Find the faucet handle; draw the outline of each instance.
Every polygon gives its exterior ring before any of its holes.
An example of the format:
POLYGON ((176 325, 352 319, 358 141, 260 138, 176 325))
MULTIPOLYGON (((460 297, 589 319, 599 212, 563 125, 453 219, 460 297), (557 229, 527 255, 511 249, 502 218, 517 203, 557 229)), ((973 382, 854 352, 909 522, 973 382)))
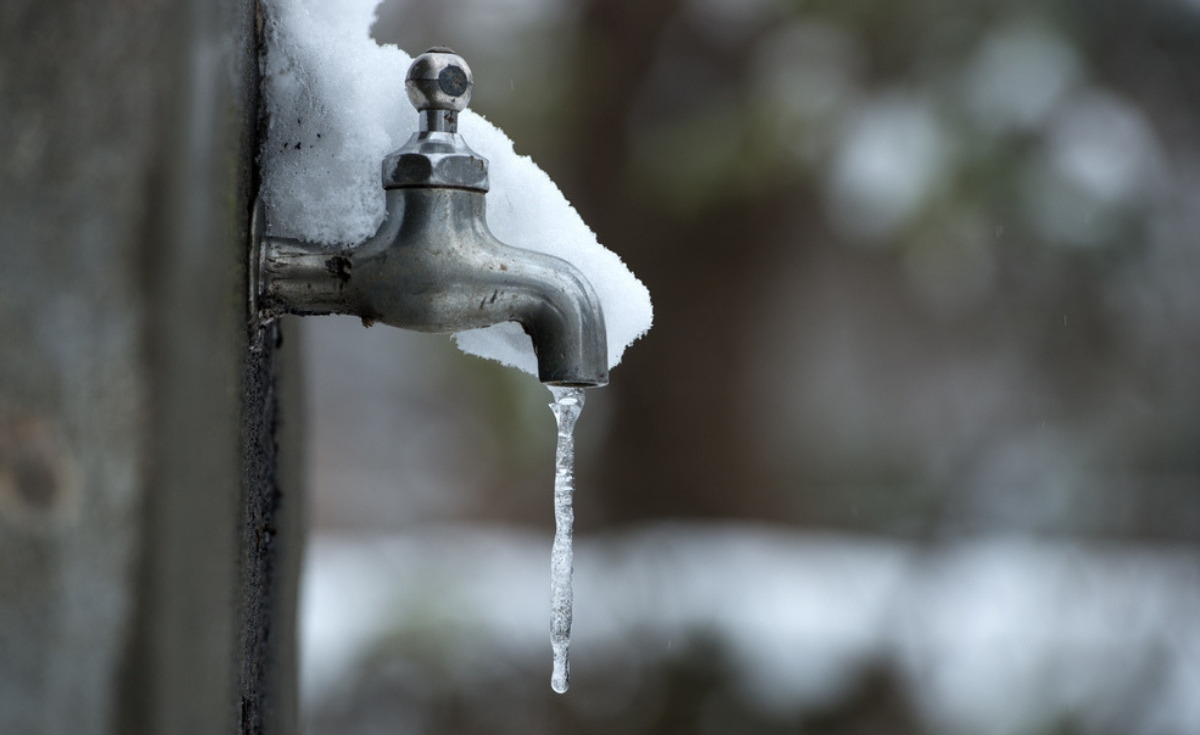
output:
POLYGON ((420 131, 457 132, 457 113, 466 108, 470 101, 473 87, 473 75, 465 60, 447 47, 433 47, 414 59, 406 75, 406 89, 410 100, 420 113, 420 131))
POLYGON ((468 106, 473 88, 473 78, 470 68, 463 59, 448 48, 434 47, 414 59, 406 75, 406 90, 420 117, 419 132, 413 135, 402 147, 385 158, 382 165, 382 182, 385 189, 414 187, 437 188, 448 187, 484 192, 488 190, 487 160, 470 149, 457 133, 457 114, 468 106))

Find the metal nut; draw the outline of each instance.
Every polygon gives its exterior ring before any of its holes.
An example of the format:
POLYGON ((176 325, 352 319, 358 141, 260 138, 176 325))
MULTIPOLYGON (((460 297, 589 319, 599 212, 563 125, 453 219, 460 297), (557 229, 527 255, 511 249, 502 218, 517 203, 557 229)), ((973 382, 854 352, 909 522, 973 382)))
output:
POLYGON ((382 173, 384 189, 390 189, 415 186, 462 188, 485 192, 489 190, 487 161, 482 157, 465 152, 446 153, 399 151, 384 159, 382 173))

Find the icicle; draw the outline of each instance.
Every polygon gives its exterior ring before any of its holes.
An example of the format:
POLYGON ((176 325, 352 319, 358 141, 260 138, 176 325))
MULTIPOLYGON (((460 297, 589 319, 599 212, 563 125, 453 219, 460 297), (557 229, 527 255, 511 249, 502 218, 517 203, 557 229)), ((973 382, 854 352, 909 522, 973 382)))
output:
POLYGON ((550 405, 558 425, 554 498, 556 528, 551 557, 551 641, 553 656, 552 688, 559 693, 565 693, 569 686, 569 650, 572 621, 572 583, 573 563, 572 532, 574 519, 572 501, 574 486, 574 449, 573 430, 584 405, 584 388, 552 387, 555 402, 550 405))

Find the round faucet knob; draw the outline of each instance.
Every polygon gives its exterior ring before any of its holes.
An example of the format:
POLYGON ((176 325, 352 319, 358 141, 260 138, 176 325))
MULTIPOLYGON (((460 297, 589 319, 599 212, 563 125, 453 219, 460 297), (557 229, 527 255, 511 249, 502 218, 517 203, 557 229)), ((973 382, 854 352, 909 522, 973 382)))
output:
POLYGON ((459 112, 466 108, 470 100, 473 86, 473 74, 464 59, 446 47, 432 47, 412 61, 406 76, 406 89, 411 102, 419 111, 440 110, 459 112))

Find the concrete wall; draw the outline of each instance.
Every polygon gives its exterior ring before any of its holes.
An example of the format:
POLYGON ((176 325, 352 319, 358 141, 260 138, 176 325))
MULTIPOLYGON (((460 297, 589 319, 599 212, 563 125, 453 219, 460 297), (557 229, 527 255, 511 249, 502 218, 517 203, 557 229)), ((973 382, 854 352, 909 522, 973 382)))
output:
POLYGON ((278 333, 248 324, 245 303, 245 258, 257 119, 256 21, 254 0, 6 0, 0 4, 0 733, 166 733, 291 732, 295 728, 292 688, 294 583, 299 547, 300 498, 277 469, 280 428, 299 430, 283 384, 274 380, 287 357, 276 350, 278 333))

